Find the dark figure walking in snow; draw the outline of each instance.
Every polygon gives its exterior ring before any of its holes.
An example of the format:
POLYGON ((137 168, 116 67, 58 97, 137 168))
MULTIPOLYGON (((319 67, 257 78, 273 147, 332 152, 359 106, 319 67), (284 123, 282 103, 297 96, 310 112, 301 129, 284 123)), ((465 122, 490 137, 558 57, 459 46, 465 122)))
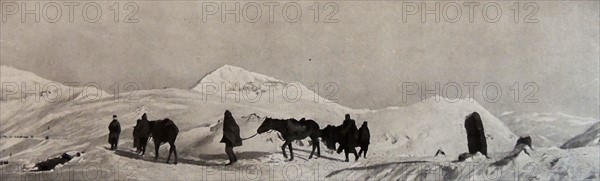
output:
POLYGON ((367 153, 370 142, 370 133, 367 123, 368 125, 367 121, 364 121, 358 131, 358 144, 360 147, 361 148, 358 154, 360 157, 361 153, 365 159, 367 154, 367 153))
POLYGON ((487 152, 487 145, 483 124, 480 115, 476 112, 474 112, 468 116, 467 117, 465 121, 465 126, 467 133, 468 145, 469 153, 471 154, 475 154, 479 152, 487 157, 488 157, 487 152))
POLYGON ((342 125, 341 126, 340 134, 344 136, 343 137, 340 142, 340 145, 344 145, 345 146, 340 146, 337 151, 337 153, 341 153, 343 149, 344 153, 345 151, 346 161, 349 161, 348 155, 352 152, 355 156, 355 161, 358 160, 359 156, 356 150, 357 145, 358 146, 357 142, 358 134, 358 130, 355 123, 355 120, 351 119, 349 114, 346 114, 342 125))
POLYGON ((109 136, 108 141, 111 146, 111 150, 113 150, 117 149, 119 137, 121 130, 120 124, 117 119, 117 115, 113 115, 113 119, 109 125, 108 127, 109 131, 109 136))
POLYGON ((154 142, 155 146, 155 162, 159 156, 159 148, 162 143, 167 143, 170 145, 169 154, 167 158, 166 163, 168 163, 170 159, 172 153, 174 153, 175 159, 174 164, 177 164, 178 160, 177 152, 176 150, 175 141, 179 132, 178 128, 172 120, 166 118, 166 119, 154 121, 149 121, 149 125, 154 142))
POLYGON ((133 130, 132 137, 133 135, 133 147, 136 149, 136 153, 139 153, 141 151, 140 148, 139 143, 140 139, 139 128, 138 124, 139 125, 141 121, 141 119, 138 119, 136 125, 133 130))
POLYGON ((275 119, 267 117, 260 126, 257 130, 257 134, 261 134, 270 130, 274 130, 280 132, 282 138, 285 142, 281 147, 284 157, 288 159, 285 149, 286 146, 289 147, 290 155, 290 160, 294 160, 294 156, 292 146, 292 142, 296 140, 301 140, 310 137, 312 146, 312 151, 308 158, 311 159, 317 150, 317 157, 320 157, 320 146, 318 140, 320 136, 320 128, 318 124, 313 120, 303 118, 299 121, 292 119, 275 119))
POLYGON ((358 145, 358 129, 355 124, 355 120, 351 119, 349 114, 346 114, 345 119, 342 125, 338 126, 334 126, 330 125, 326 126, 321 132, 321 136, 323 141, 329 149, 336 150, 338 154, 344 151, 346 159, 345 160, 347 163, 349 160, 349 154, 352 153, 355 155, 355 160, 359 160, 359 156, 355 148, 360 145, 358 145), (336 149, 335 143, 339 143, 340 146, 336 149))
POLYGON ((220 142, 225 144, 225 151, 228 156, 230 162, 226 165, 230 165, 236 162, 237 162, 237 158, 233 151, 233 147, 243 146, 242 145, 242 140, 240 136, 240 129, 238 125, 233 117, 231 112, 227 109, 224 114, 223 131, 223 136, 220 142))
POLYGON ((138 144, 139 144, 140 155, 143 156, 145 153, 148 140, 149 137, 151 133, 150 130, 149 121, 148 121, 146 113, 145 112, 142 116, 140 121, 136 127, 139 129, 139 140, 138 144))

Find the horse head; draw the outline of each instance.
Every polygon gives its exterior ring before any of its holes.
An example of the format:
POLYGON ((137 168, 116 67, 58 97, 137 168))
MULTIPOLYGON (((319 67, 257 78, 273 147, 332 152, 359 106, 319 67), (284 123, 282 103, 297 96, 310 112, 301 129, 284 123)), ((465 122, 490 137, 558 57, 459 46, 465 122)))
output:
POLYGON ((264 121, 262 123, 257 130, 257 133, 260 134, 261 134, 270 130, 274 128, 272 128, 272 122, 275 120, 269 117, 266 117, 264 121))

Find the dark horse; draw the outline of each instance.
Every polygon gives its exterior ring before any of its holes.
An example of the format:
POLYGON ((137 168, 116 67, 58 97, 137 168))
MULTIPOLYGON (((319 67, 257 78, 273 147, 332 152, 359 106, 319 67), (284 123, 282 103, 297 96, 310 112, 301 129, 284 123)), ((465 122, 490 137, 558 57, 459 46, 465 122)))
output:
POLYGON ((282 138, 285 142, 281 147, 284 157, 287 158, 287 155, 284 148, 288 145, 290 153, 290 161, 294 159, 292 147, 292 141, 297 140, 301 140, 310 137, 312 145, 312 151, 309 157, 310 160, 317 149, 317 157, 320 157, 320 148, 319 144, 320 130, 319 125, 313 120, 306 120, 303 118, 299 121, 292 119, 282 120, 278 119, 274 119, 267 117, 261 125, 257 130, 258 135, 259 134, 272 130, 279 131, 277 132, 281 133, 282 138))
POLYGON ((350 153, 354 154, 355 160, 359 160, 359 156, 357 152, 355 147, 360 146, 357 144, 358 136, 358 130, 354 124, 349 122, 339 126, 327 125, 321 132, 321 136, 322 140, 328 149, 332 150, 336 150, 338 154, 344 151, 345 155, 345 161, 348 162, 350 153), (338 143, 340 147, 336 148, 336 143, 338 143))
POLYGON ((169 154, 166 163, 168 163, 170 159, 172 153, 174 153, 175 159, 174 164, 177 164, 178 160, 177 152, 176 150, 175 141, 179 132, 178 128, 172 120, 165 118, 167 119, 153 121, 149 121, 149 125, 154 142, 155 146, 155 162, 159 156, 159 148, 162 143, 169 143, 170 147, 169 154))

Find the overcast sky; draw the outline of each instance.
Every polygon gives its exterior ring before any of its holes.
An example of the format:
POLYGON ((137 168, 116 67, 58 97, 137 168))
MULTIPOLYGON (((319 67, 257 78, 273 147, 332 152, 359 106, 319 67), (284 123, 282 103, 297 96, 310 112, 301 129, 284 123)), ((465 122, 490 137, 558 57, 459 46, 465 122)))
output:
MULTIPOLYGON (((598 1, 557 2, 535 1, 538 10, 531 19, 537 19, 538 23, 524 23, 523 19, 533 12, 533 7, 526 9, 520 4, 519 22, 514 22, 515 13, 510 7, 513 2, 499 4, 503 14, 496 23, 487 22, 481 14, 485 1, 475 8, 474 21, 469 23, 468 7, 458 2, 462 9, 462 17, 454 24, 441 17, 437 24, 433 15, 426 15, 426 22, 421 22, 420 14, 410 15, 403 20, 403 3, 388 1, 335 1, 338 11, 333 17, 338 23, 322 23, 334 7, 321 8, 318 22, 314 22, 314 11, 309 10, 314 2, 302 1, 299 5, 303 9, 301 19, 295 23, 286 22, 282 17, 284 2, 274 8, 274 23, 268 20, 268 6, 262 5, 261 21, 249 24, 242 15, 238 24, 230 15, 223 24, 219 15, 208 16, 205 24, 202 17, 203 2, 182 1, 172 2, 136 2, 140 10, 133 16, 139 23, 123 23, 122 19, 130 12, 123 9, 122 2, 119 23, 113 22, 113 14, 108 3, 99 3, 103 13, 99 23, 88 23, 82 19, 82 5, 75 7, 74 23, 68 22, 68 8, 63 6, 61 20, 56 23, 48 23, 42 17, 40 23, 31 23, 32 15, 25 24, 21 22, 20 14, 4 16, 1 28, 1 64, 31 71, 43 77, 61 82, 100 82, 105 90, 113 83, 135 82, 144 89, 171 87, 188 89, 207 73, 225 64, 233 65, 288 81, 298 81, 308 86, 318 83, 335 82, 340 88, 336 96, 341 104, 355 108, 377 108, 408 105, 418 100, 419 96, 410 96, 408 103, 402 100, 402 82, 426 83, 430 90, 437 81, 442 86, 452 81, 462 85, 466 82, 478 82, 475 97, 485 107, 497 114, 505 111, 534 112, 560 112, 587 117, 599 117, 599 99, 600 23, 598 1), (494 82, 501 86, 503 95, 497 103, 486 102, 481 95, 483 84, 494 82), (539 103, 522 103, 534 89, 523 89, 526 82, 534 82, 538 89, 533 96, 539 103), (510 87, 519 82, 519 101, 515 104, 513 92, 510 87)), ((433 10, 434 2, 427 1, 426 7, 433 10)), ((454 17, 454 10, 449 10, 447 17, 454 17)), ((462 86, 464 98, 468 87, 462 86)), ((318 1, 322 7, 326 2, 318 1)), ((240 1, 242 7, 247 1, 240 1)), ((321 95, 329 94, 322 90, 321 95)))

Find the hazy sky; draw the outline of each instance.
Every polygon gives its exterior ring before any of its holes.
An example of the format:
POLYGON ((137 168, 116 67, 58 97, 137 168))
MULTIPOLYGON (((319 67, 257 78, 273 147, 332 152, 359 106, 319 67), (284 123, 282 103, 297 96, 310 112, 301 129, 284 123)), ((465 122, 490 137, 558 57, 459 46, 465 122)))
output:
MULTIPOLYGON (((39 23, 33 22, 33 15, 28 15, 27 23, 22 23, 20 15, 3 15, 1 27, 1 63, 33 72, 45 78, 62 82, 100 82, 105 90, 113 83, 135 82, 144 89, 171 87, 190 89, 205 74, 225 64, 230 64, 287 81, 298 81, 308 86, 318 83, 335 82, 340 88, 335 97, 344 105, 356 108, 376 108, 407 105, 419 99, 418 94, 405 103, 402 99, 402 82, 424 82, 431 90, 437 81, 442 87, 451 81, 462 85, 462 97, 466 97, 468 89, 464 82, 479 82, 474 98, 495 114, 507 111, 563 112, 574 115, 599 118, 599 99, 600 23, 598 1, 555 2, 539 1, 525 9, 523 3, 519 4, 518 23, 514 21, 513 2, 499 3, 502 14, 499 21, 491 24, 482 17, 483 7, 491 1, 482 2, 474 8, 473 23, 469 22, 469 7, 457 1, 462 11, 460 19, 455 24, 449 21, 457 14, 453 8, 441 9, 450 2, 440 2, 441 21, 436 23, 433 15, 426 15, 426 22, 422 22, 420 13, 403 17, 403 7, 410 8, 406 2, 380 1, 337 1, 324 9, 325 2, 320 0, 319 22, 314 22, 314 11, 309 10, 314 2, 303 1, 298 4, 302 9, 301 19, 295 23, 286 22, 282 15, 283 7, 288 7, 287 13, 292 19, 295 11, 283 1, 274 7, 274 22, 269 22, 268 6, 261 4, 262 15, 259 23, 246 22, 256 14, 254 7, 243 8, 247 1, 239 1, 241 9, 245 9, 249 16, 240 16, 240 23, 235 23, 233 15, 227 15, 225 23, 221 22, 219 13, 206 18, 207 22, 203 22, 203 2, 184 1, 170 2, 136 2, 139 11, 133 16, 139 23, 125 23, 121 20, 132 11, 124 9, 125 2, 120 2, 119 23, 114 22, 114 11, 109 8, 112 3, 99 3, 102 14, 100 21, 93 23, 86 22, 81 13, 85 3, 75 7, 73 24, 68 19, 68 7, 63 5, 61 19, 55 23, 49 23, 42 17, 39 23), (483 84, 497 82, 502 89, 502 96, 498 102, 492 103, 484 100, 481 95, 483 84), (523 89, 526 82, 534 82, 538 89, 533 96, 539 103, 522 103, 534 89, 523 89), (332 12, 334 6, 338 10, 333 17, 338 23, 323 23, 324 19, 332 12), (515 82, 519 83, 519 101, 515 104, 513 90, 515 82), (532 13, 538 23, 524 23, 523 19, 532 13)), ((432 10, 435 2, 426 1, 427 8, 432 10)), ((488 18, 494 17, 495 11, 488 8, 488 18)), ((227 9, 234 5, 232 0, 226 2, 227 9)), ((86 13, 93 18, 95 12, 91 10, 86 13)), ((50 13, 46 18, 55 17, 49 9, 50 13)), ((41 2, 43 7, 49 2, 41 2)), ((6 3, 2 7, 5 13, 6 3)), ((324 90, 319 94, 326 95, 324 90)))

